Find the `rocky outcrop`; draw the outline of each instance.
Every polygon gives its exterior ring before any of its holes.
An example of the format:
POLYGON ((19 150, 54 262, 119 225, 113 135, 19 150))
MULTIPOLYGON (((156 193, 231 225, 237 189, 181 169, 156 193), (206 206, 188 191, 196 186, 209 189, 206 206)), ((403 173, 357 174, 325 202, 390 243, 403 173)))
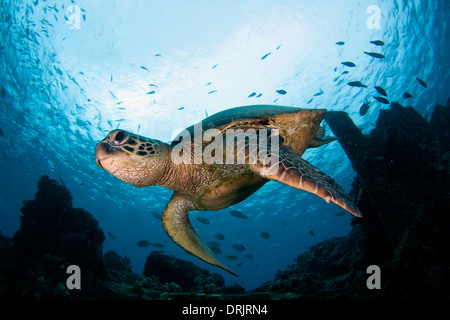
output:
POLYGON ((219 274, 212 274, 208 271, 200 268, 196 266, 191 262, 178 259, 171 255, 169 256, 163 254, 156 251, 153 251, 147 258, 143 273, 147 276, 154 276, 158 277, 160 281, 165 283, 176 282, 185 292, 194 291, 208 293, 220 293, 225 292, 226 289, 224 280, 219 274))
POLYGON ((337 298, 364 299, 448 299, 449 270, 448 247, 450 240, 450 219, 448 213, 450 206, 450 177, 449 173, 450 145, 450 107, 437 105, 429 123, 411 107, 403 107, 397 103, 392 103, 389 110, 381 110, 375 129, 368 135, 363 135, 345 112, 327 112, 326 120, 348 156, 357 175, 352 193, 364 217, 353 221, 354 228, 348 236, 328 240, 320 243, 298 257, 297 263, 278 273, 274 280, 257 289, 270 292, 271 297, 305 299, 333 299, 337 298), (368 277, 367 268, 371 265, 378 265, 381 271, 381 289, 369 290, 366 283, 368 277))
POLYGON ((25 201, 22 209, 21 224, 20 228, 13 237, 13 249, 21 259, 20 266, 27 268, 29 264, 45 254, 50 254, 67 259, 70 263, 84 267, 99 276, 105 273, 102 257, 103 242, 105 238, 103 232, 99 227, 97 220, 88 212, 83 209, 72 207, 72 198, 68 189, 46 176, 42 176, 38 183, 38 189, 34 200, 25 201))
POLYGON ((219 294, 228 295, 228 299, 234 299, 246 290, 236 284, 228 290, 222 277, 197 267, 192 263, 153 251, 148 257, 144 274, 137 275, 131 270, 128 257, 123 257, 113 251, 102 253, 104 237, 96 219, 88 212, 82 209, 72 207, 72 198, 68 189, 46 176, 42 176, 38 183, 38 189, 34 200, 24 201, 22 212, 20 229, 15 233, 12 239, 0 235, 0 296, 6 298, 45 299, 161 299, 204 299, 212 295, 217 298, 219 294), (81 289, 68 289, 66 282, 69 276, 66 268, 71 265, 78 265, 81 271, 81 289))

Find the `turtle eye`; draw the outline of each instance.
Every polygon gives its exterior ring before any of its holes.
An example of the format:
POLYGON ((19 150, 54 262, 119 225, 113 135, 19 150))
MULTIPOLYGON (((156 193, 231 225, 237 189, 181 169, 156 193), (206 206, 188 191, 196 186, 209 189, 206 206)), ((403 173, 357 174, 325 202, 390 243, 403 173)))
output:
POLYGON ((114 141, 113 139, 114 144, 119 145, 117 144, 121 144, 124 141, 126 137, 126 133, 123 131, 118 131, 115 136, 114 141))

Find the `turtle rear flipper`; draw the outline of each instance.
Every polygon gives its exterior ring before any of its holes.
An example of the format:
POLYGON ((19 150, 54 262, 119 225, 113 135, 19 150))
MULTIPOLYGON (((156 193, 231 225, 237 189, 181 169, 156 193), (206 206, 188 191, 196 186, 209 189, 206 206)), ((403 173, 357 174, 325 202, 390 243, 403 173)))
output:
POLYGON ((358 208, 354 205, 345 192, 333 179, 306 161, 301 158, 298 154, 292 153, 292 149, 288 146, 283 146, 279 148, 279 155, 278 162, 265 165, 259 160, 254 164, 249 165, 251 170, 267 179, 273 180, 295 188, 307 191, 316 195, 322 198, 328 202, 332 202, 339 206, 343 209, 358 217, 363 217, 358 208), (278 169, 272 170, 274 165, 278 165, 278 169))
POLYGON ((189 210, 195 210, 195 206, 187 199, 181 195, 175 192, 163 211, 162 218, 162 223, 165 230, 171 239, 178 245, 190 253, 196 256, 202 260, 210 264, 221 268, 235 276, 239 276, 238 275, 219 262, 213 255, 211 251, 200 239, 193 228, 189 220, 188 213, 189 210))

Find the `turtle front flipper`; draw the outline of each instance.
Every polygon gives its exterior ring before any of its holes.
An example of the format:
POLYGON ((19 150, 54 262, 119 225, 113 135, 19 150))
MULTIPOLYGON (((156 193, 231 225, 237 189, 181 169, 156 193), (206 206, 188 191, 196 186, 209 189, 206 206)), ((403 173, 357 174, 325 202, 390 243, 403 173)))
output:
POLYGON ((349 198, 343 189, 330 177, 306 161, 302 159, 298 154, 292 153, 292 149, 288 146, 283 146, 279 148, 279 161, 265 166, 259 159, 256 164, 249 164, 251 170, 268 179, 280 182, 286 185, 312 193, 322 198, 328 202, 332 202, 354 215, 362 218, 362 214, 349 198))
POLYGON ((171 239, 182 248, 204 261, 210 264, 221 268, 235 276, 239 276, 238 275, 219 262, 213 255, 211 251, 200 239, 194 230, 189 220, 188 211, 195 209, 195 206, 187 199, 181 195, 175 192, 163 211, 162 218, 162 223, 165 230, 171 239))

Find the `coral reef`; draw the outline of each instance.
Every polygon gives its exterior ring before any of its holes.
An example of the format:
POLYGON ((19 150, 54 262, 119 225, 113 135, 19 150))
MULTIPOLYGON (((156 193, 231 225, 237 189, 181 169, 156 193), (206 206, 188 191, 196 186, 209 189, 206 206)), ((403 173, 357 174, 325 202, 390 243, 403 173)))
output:
MULTIPOLYGON (((168 299, 184 298, 201 299, 213 295, 216 299, 219 293, 227 294, 228 290, 222 277, 197 267, 192 263, 154 252, 148 256, 144 274, 138 275, 132 272, 128 258, 122 257, 112 250, 103 254, 103 243, 105 239, 96 219, 88 212, 83 209, 72 207, 72 198, 68 189, 45 175, 38 181, 38 189, 34 200, 24 201, 20 228, 11 239, 0 234, 0 296, 4 298, 49 299, 168 299), (71 265, 78 265, 82 271, 82 290, 68 289, 66 282, 69 276, 66 268, 71 265)), ((236 284, 230 288, 230 299, 237 298, 244 290, 236 284)))
POLYGON ((326 119, 348 156, 357 175, 352 192, 365 218, 353 221, 354 228, 348 236, 330 239, 310 248, 308 252, 299 256, 296 264, 277 274, 274 281, 267 283, 257 290, 270 292, 272 298, 321 299, 347 298, 354 299, 449 299, 448 289, 450 264, 448 258, 448 246, 450 242, 448 209, 450 205, 450 179, 449 170, 450 148, 450 105, 436 107, 429 123, 411 107, 403 107, 397 103, 392 103, 389 110, 381 110, 375 129, 368 135, 363 135, 345 112, 328 112, 326 119), (367 268, 372 264, 381 267, 381 290, 369 290, 366 283, 368 277, 367 268))
POLYGON ((38 183, 38 189, 34 200, 25 201, 21 211, 22 212, 20 229, 16 232, 13 238, 14 251, 21 257, 21 266, 26 267, 44 254, 49 253, 59 257, 68 259, 81 267, 85 267, 100 276, 105 273, 102 257, 102 248, 105 237, 96 220, 90 213, 80 208, 72 208, 72 198, 68 189, 46 176, 42 176, 38 183))
POLYGON ((147 276, 156 276, 163 282, 176 282, 185 292, 192 291, 203 291, 207 293, 220 293, 226 290, 225 283, 222 277, 217 274, 211 274, 209 271, 201 269, 196 266, 191 262, 178 259, 173 256, 168 256, 155 251, 153 251, 147 258, 143 273, 147 276))

